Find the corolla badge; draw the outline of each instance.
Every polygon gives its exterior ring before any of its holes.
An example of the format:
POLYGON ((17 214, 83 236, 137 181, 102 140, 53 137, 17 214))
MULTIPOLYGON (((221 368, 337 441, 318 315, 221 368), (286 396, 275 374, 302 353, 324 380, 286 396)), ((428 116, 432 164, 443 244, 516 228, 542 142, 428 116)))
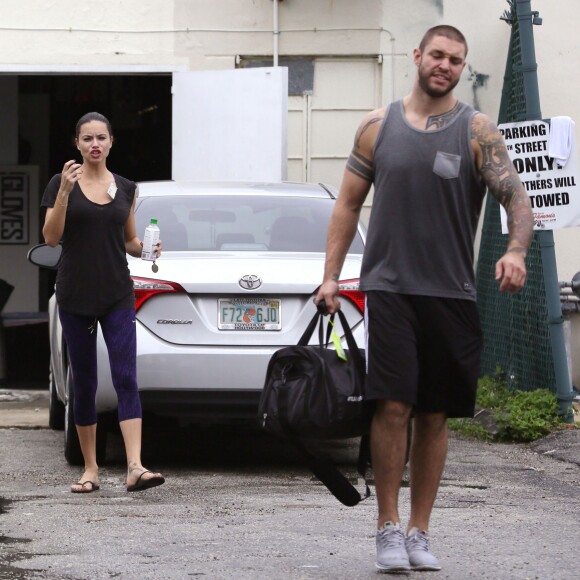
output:
POLYGON ((249 290, 254 290, 260 287, 262 283, 262 280, 258 276, 254 275, 243 275, 239 280, 239 285, 243 288, 249 290))

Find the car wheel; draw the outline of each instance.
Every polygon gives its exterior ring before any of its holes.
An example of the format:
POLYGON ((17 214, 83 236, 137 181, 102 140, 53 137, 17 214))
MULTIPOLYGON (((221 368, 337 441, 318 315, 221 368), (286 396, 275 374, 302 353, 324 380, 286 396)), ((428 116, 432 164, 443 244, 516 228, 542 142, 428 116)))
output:
POLYGON ((49 427, 54 430, 63 430, 65 425, 65 406, 58 398, 55 386, 52 369, 49 370, 49 427))
MULTIPOLYGON (((82 452, 74 419, 74 385, 72 373, 70 365, 67 370, 66 388, 67 394, 67 400, 64 413, 64 452, 65 458, 70 465, 84 465, 84 459, 82 452)), ((107 427, 105 421, 99 421, 97 430, 96 445, 96 459, 98 464, 103 464, 106 460, 107 436, 107 427)))
POLYGON ((70 365, 67 370, 66 381, 66 388, 67 398, 65 406, 64 429, 64 453, 66 461, 72 465, 84 465, 84 459, 82 453, 74 419, 74 387, 72 373, 70 365))

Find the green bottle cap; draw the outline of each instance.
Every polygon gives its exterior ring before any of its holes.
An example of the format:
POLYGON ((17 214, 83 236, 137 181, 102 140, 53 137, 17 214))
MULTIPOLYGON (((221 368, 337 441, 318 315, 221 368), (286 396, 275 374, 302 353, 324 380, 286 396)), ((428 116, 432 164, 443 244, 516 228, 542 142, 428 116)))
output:
POLYGON ((157 219, 153 219, 153 217, 150 221, 151 224, 157 224, 157 219))

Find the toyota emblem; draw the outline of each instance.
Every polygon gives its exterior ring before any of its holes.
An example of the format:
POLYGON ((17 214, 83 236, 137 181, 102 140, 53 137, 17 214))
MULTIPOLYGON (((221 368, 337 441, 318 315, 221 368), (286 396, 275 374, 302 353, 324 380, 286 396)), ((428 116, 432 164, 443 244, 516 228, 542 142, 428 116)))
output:
POLYGON ((243 288, 247 290, 253 290, 258 288, 262 285, 262 280, 258 276, 254 275, 243 275, 239 281, 239 285, 243 288))

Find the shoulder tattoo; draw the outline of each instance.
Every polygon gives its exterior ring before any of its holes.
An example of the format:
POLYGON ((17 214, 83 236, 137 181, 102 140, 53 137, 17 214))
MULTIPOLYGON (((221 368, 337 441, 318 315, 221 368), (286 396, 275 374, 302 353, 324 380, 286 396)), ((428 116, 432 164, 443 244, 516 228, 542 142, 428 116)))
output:
POLYGON ((384 117, 382 115, 373 117, 369 119, 359 127, 355 136, 355 142, 352 150, 347 162, 346 169, 359 177, 368 181, 372 182, 374 178, 374 162, 366 155, 361 152, 361 146, 362 140, 369 128, 378 123, 382 122, 384 117))

